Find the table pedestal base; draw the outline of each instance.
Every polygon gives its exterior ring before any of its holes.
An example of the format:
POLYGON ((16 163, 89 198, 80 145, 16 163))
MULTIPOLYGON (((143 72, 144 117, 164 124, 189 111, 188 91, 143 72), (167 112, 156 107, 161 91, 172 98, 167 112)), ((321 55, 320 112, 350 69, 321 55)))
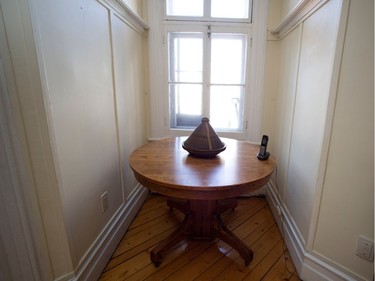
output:
POLYGON ((173 246, 186 239, 212 240, 217 237, 218 238, 225 242, 238 252, 245 262, 245 265, 248 266, 253 257, 253 251, 250 249, 223 224, 220 214, 229 209, 234 209, 237 205, 237 200, 233 199, 220 201, 216 200, 190 200, 186 201, 182 200, 171 200, 171 199, 166 202, 171 209, 175 208, 185 214, 185 217, 181 227, 173 233, 166 239, 155 247, 150 254, 151 260, 157 268, 160 264, 162 259, 166 252, 170 250, 173 246))

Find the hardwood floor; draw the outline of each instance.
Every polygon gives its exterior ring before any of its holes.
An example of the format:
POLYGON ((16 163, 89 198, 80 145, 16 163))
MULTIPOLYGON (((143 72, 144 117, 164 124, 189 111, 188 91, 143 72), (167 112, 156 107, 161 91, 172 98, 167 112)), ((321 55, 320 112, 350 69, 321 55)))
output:
POLYGON ((99 281, 136 280, 251 280, 267 280, 271 281, 282 280, 291 280, 296 281, 300 280, 288 253, 285 249, 281 235, 265 198, 257 197, 239 199, 239 203, 236 209, 227 211, 221 215, 224 223, 254 251, 254 258, 247 268, 238 253, 225 243, 217 239, 213 241, 188 241, 182 242, 172 249, 164 258, 159 268, 155 268, 150 259, 149 254, 153 247, 173 232, 183 220, 183 215, 177 210, 170 211, 166 204, 166 198, 162 196, 153 194, 144 204, 119 244, 101 276, 99 281))

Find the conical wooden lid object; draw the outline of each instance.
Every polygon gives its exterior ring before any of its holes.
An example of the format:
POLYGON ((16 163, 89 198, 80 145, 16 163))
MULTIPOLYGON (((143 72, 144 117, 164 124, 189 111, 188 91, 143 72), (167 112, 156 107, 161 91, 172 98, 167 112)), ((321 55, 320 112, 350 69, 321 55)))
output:
POLYGON ((194 156, 207 158, 208 157, 213 157, 226 149, 226 145, 222 142, 214 130, 209 123, 209 119, 207 117, 203 117, 202 122, 194 131, 189 137, 183 144, 182 147, 194 156))

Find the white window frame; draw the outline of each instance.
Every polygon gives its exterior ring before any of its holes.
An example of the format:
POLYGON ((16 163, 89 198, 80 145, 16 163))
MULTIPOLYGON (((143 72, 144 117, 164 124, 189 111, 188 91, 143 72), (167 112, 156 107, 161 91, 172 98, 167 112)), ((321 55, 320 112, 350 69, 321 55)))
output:
MULTIPOLYGON (((150 122, 149 125, 149 139, 158 139, 166 137, 179 136, 187 136, 191 134, 192 130, 170 129, 169 124, 169 102, 168 79, 168 64, 167 31, 172 26, 179 26, 179 30, 192 31, 186 29, 186 22, 180 21, 175 21, 168 17, 168 22, 164 23, 165 17, 165 0, 148 0, 149 34, 149 76, 148 105, 150 122)), ((231 132, 218 132, 218 136, 239 139, 245 139, 251 142, 259 142, 261 135, 261 123, 263 87, 263 83, 266 43, 266 35, 268 0, 253 0, 251 13, 252 17, 252 23, 246 21, 246 27, 250 33, 252 39, 249 44, 248 49, 248 61, 251 62, 246 68, 247 74, 246 82, 248 89, 245 99, 244 110, 244 129, 241 133, 231 132)), ((241 25, 229 21, 225 22, 207 21, 206 24, 224 29, 229 26, 233 27, 241 25)), ((202 24, 192 22, 190 26, 198 26, 202 24)))
MULTIPOLYGON (((224 24, 215 22, 207 22, 203 26, 201 22, 197 23, 189 23, 177 21, 169 21, 164 24, 164 36, 165 40, 164 45, 164 56, 168 59, 168 32, 200 32, 205 35, 209 29, 211 33, 234 33, 245 34, 247 37, 246 60, 250 62, 250 47, 252 35, 251 25, 245 26, 231 23, 229 28, 228 24, 224 24)), ((209 52, 209 39, 204 38, 204 57, 205 59, 203 72, 205 76, 202 82, 204 88, 211 85, 209 77, 210 73, 209 72, 210 59, 209 52)), ((216 129, 214 130, 222 136, 239 139, 244 139, 245 137, 246 127, 245 116, 242 117, 242 130, 224 130, 216 129)), ((245 86, 242 106, 247 109, 247 103, 249 91, 248 89, 250 72, 249 71, 249 67, 245 66, 245 79, 244 84, 245 86)), ((177 136, 186 135, 186 131, 190 133, 195 128, 170 128, 170 132, 171 136, 177 136)), ((208 90, 203 89, 203 112, 209 112, 209 99, 208 90)), ((166 81, 167 85, 166 90, 169 95, 168 82, 168 63, 167 65, 167 70, 166 81)), ((169 114, 168 117, 168 126, 171 127, 170 121, 169 114)))

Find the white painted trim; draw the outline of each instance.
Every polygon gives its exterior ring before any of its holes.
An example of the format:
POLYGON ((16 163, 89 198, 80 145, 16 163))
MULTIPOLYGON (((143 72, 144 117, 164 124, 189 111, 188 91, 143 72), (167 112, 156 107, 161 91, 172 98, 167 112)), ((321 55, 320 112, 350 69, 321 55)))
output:
POLYGON ((289 214, 287 207, 279 200, 278 191, 272 180, 267 185, 266 197, 271 210, 278 225, 283 235, 284 240, 300 278, 306 281, 314 280, 335 281, 367 281, 362 277, 346 269, 315 252, 308 249, 306 249, 306 244, 289 214), (279 217, 277 209, 280 209, 281 214, 279 217))
POLYGON ((264 77, 265 65, 267 49, 267 24, 268 4, 268 0, 253 0, 253 16, 252 20, 254 25, 253 30, 253 36, 250 59, 254 62, 250 70, 251 72, 249 76, 250 82, 250 94, 246 105, 245 112, 248 111, 246 118, 247 124, 246 140, 253 142, 259 142, 262 134, 261 130, 262 126, 263 93, 264 77))
POLYGON ((163 14, 163 10, 157 7, 160 2, 161 1, 149 0, 147 1, 148 9, 148 21, 151 27, 148 34, 149 79, 148 105, 149 113, 149 138, 163 138, 169 136, 168 119, 168 101, 165 94, 159 94, 162 93, 167 93, 167 89, 165 85, 167 71, 166 56, 166 49, 164 46, 165 41, 162 20, 163 14))
POLYGON ((308 17, 313 14, 316 10, 330 0, 301 0, 292 10, 281 22, 277 27, 271 30, 271 33, 277 35, 279 39, 283 38, 303 21, 308 17))
POLYGON ((272 180, 267 184, 266 197, 269 205, 277 223, 282 232, 284 240, 289 248, 295 249, 295 251, 289 251, 295 264, 297 271, 300 273, 299 269, 302 267, 302 262, 304 254, 306 251, 305 246, 305 242, 296 225, 294 221, 289 214, 289 211, 281 200, 279 193, 276 186, 272 180), (280 210, 280 216, 277 210, 278 206, 280 210), (290 237, 294 237, 294 239, 289 239, 290 237))
POLYGON ((352 272, 347 271, 339 266, 334 264, 333 262, 328 260, 314 252, 310 253, 305 253, 305 259, 302 270, 302 274, 304 280, 312 280, 347 281, 367 281, 367 279, 352 272))
MULTIPOLYGON (((46 246, 40 238, 42 231, 41 222, 32 206, 36 206, 35 197, 29 198, 25 197, 26 189, 30 194, 34 191, 31 183, 29 183, 27 179, 24 165, 25 161, 21 152, 19 139, 17 135, 15 122, 12 113, 11 103, 9 97, 2 59, 0 57, 0 163, 2 167, 0 170, 0 180, 1 184, 0 193, 0 224, 4 226, 0 232, 0 249, 4 250, 7 254, 0 257, 2 276, 6 279, 15 280, 48 280, 52 275, 52 271, 48 264, 48 260, 46 251, 46 246), (47 265, 41 265, 42 261, 47 261, 47 265), (3 273, 4 268, 8 269, 3 273)), ((0 24, 2 29, 2 19, 0 14, 0 24)))
POLYGON ((105 6, 109 9, 113 11, 116 15, 122 19, 132 28, 139 33, 142 34, 147 30, 149 29, 149 27, 145 21, 135 12, 124 2, 121 0, 97 0, 97 1, 105 6))
POLYGON ((75 271, 65 276, 58 279, 59 280, 69 280, 73 281, 77 280, 97 280, 105 267, 121 239, 136 215, 138 211, 146 199, 149 193, 149 190, 138 184, 137 186, 129 197, 128 200, 115 214, 88 251, 78 267, 75 271))
POLYGON ((34 250, 38 255, 36 262, 40 271, 44 276, 39 280, 50 280, 63 268, 72 269, 68 251, 69 252, 62 215, 62 210, 59 197, 52 153, 53 148, 50 142, 45 102, 43 93, 37 56, 36 46, 38 34, 32 30, 37 28, 37 22, 33 22, 35 13, 35 1, 20 0, 18 1, 1 1, 1 8, 0 55, 4 60, 4 68, 9 95, 10 105, 14 120, 14 128, 17 134, 19 148, 18 163, 17 169, 23 173, 19 178, 27 215, 23 219, 29 224, 34 246, 34 250), (59 256, 54 256, 50 253, 59 251, 59 256), (6 38, 5 33, 13 35, 6 38), (52 227, 54 235, 50 235, 52 227))

